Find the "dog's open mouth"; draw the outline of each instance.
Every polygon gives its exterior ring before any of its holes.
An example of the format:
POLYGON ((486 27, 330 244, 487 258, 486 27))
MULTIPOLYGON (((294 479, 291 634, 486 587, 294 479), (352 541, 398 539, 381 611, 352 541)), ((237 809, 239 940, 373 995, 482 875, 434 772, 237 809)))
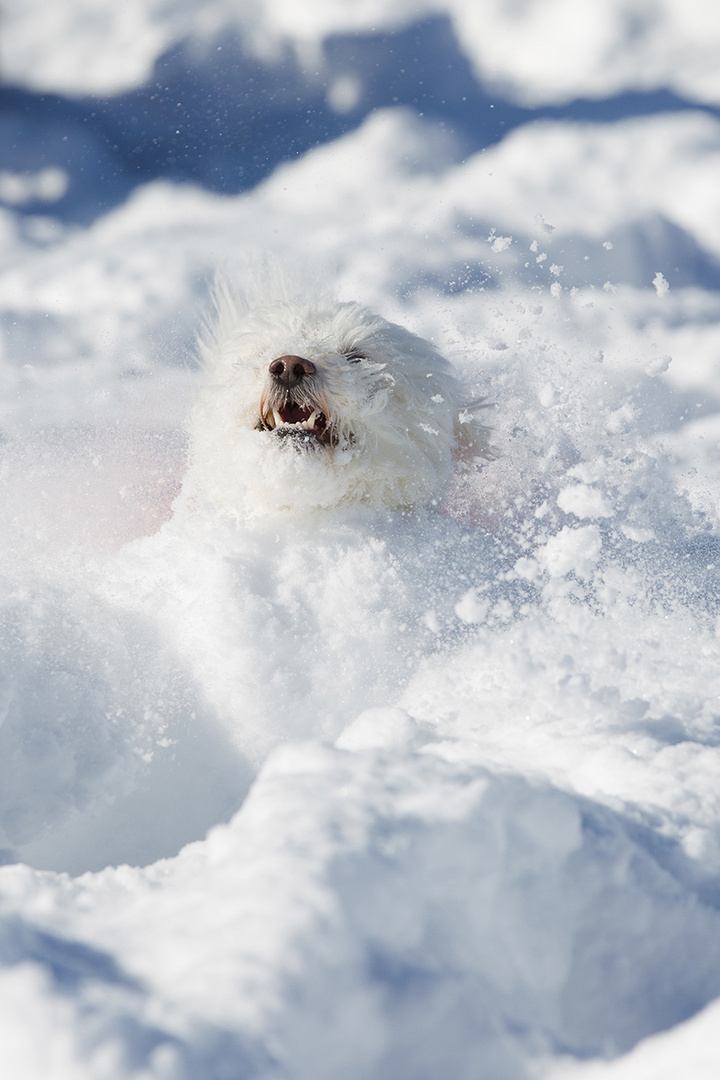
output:
POLYGON ((313 440, 325 445, 333 443, 332 434, 325 414, 317 408, 289 402, 281 405, 275 405, 265 411, 261 416, 258 428, 273 432, 274 435, 281 437, 294 437, 309 441, 313 440))

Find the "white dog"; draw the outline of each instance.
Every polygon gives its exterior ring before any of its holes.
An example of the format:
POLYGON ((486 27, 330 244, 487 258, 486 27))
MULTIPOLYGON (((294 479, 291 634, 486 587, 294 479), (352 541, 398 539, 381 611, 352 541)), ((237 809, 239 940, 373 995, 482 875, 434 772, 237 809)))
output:
POLYGON ((472 418, 480 403, 463 404, 460 388, 447 363, 431 343, 355 304, 322 298, 314 301, 286 298, 253 306, 221 284, 215 294, 216 317, 201 339, 201 354, 208 381, 192 414, 189 468, 181 501, 190 509, 208 503, 214 513, 237 517, 272 511, 299 511, 359 504, 400 508, 429 502, 439 495, 452 473, 453 455, 488 456, 486 430, 472 418))

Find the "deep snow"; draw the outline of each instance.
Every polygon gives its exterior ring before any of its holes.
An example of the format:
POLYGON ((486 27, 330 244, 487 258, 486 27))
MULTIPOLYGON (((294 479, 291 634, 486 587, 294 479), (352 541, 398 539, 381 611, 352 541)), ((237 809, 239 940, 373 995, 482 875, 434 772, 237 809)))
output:
MULTIPOLYGON (((490 148, 470 152, 461 130, 404 102, 361 114, 309 152, 278 164, 261 184, 233 197, 167 179, 122 181, 98 217, 96 184, 104 184, 101 145, 71 126, 71 152, 98 165, 76 191, 96 208, 86 216, 61 213, 64 193, 51 138, 41 161, 0 171, 0 355, 1 603, 0 674, 0 1041, 11 1080, 211 1080, 216 1077, 645 1080, 716 1077, 720 988, 719 601, 718 466, 720 459, 720 123, 710 111, 689 109, 591 124, 559 115, 521 124, 490 148), (443 504, 408 514, 349 510, 238 526, 171 513, 185 465, 185 418, 201 384, 192 344, 217 266, 247 284, 265 253, 326 272, 342 299, 357 299, 435 341, 476 396, 488 395, 498 457, 478 470, 460 470, 443 504)), ((317 5, 298 23, 297 5, 44 3, 7 5, 2 69, 29 93, 25 150, 47 121, 33 93, 113 95, 147 85, 153 63, 175 45, 207 71, 212 51, 238 34, 274 88, 279 50, 289 41, 310 84, 326 38, 412 28, 418 5, 317 5)), ((528 106, 665 86, 700 103, 717 102, 714 26, 686 4, 594 3, 571 36, 566 4, 476 5, 426 4, 421 16, 448 16, 475 77, 528 106)), ((356 84, 326 84, 330 112, 351 117, 356 84)))

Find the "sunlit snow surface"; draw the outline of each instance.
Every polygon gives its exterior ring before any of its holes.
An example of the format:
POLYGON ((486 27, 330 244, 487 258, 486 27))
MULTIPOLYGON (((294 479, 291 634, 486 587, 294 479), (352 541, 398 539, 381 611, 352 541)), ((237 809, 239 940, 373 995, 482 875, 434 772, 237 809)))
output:
MULTIPOLYGON (((45 181, 5 178, 0 267, 1 660, 0 679, 0 1027, 3 1068, 13 1080, 341 1080, 504 1080, 550 1076, 554 1080, 714 1080, 720 1048, 720 536, 720 293, 720 122, 704 111, 662 114, 597 125, 547 120, 517 128, 494 147, 470 157, 442 125, 401 107, 373 112, 358 129, 278 168, 263 184, 233 199, 157 180, 85 228, 21 214, 23 193, 45 181), (341 299, 356 299, 436 342, 466 381, 469 397, 487 396, 498 457, 477 470, 460 468, 443 504, 409 514, 354 511, 267 518, 242 527, 171 513, 186 462, 185 419, 200 386, 193 344, 217 267, 248 286, 266 254, 329 279, 341 299)), ((206 4, 204 29, 187 6, 135 3, 108 24, 119 45, 101 93, 137 84, 158 52, 189 33, 211 35, 232 5, 206 4)), ((685 5, 662 4, 645 64, 703 100, 715 100, 685 5)), ((528 101, 563 97, 563 79, 546 89, 561 4, 528 5, 513 76, 528 101)), ((55 6, 73 53, 44 70, 58 92, 72 91, 90 3, 55 6)), ((508 19, 498 11, 481 36, 474 4, 449 9, 479 71, 496 32, 500 75, 508 19)), ((372 4, 318 7, 301 43, 375 24, 372 4)), ((301 40, 290 6, 276 3, 241 24, 269 47, 281 31, 301 40)), ((629 83, 619 61, 603 82, 601 61, 563 77, 576 93, 609 93, 629 83)), ((612 39, 623 4, 591 5, 612 39)), ((18 4, 12 30, 29 49, 18 4)))

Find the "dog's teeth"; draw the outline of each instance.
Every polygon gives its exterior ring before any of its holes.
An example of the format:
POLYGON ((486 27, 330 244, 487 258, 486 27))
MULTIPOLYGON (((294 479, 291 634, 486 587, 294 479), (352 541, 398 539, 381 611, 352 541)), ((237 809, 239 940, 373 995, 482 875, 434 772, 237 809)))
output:
POLYGON ((273 418, 272 413, 269 412, 264 418, 264 422, 267 427, 272 430, 276 425, 273 418))
POLYGON ((315 422, 319 414, 317 410, 314 410, 306 422, 306 425, 309 430, 313 430, 314 428, 315 422))
POLYGON ((273 415, 275 423, 274 426, 281 426, 283 423, 282 417, 280 415, 276 410, 273 410, 273 415))

